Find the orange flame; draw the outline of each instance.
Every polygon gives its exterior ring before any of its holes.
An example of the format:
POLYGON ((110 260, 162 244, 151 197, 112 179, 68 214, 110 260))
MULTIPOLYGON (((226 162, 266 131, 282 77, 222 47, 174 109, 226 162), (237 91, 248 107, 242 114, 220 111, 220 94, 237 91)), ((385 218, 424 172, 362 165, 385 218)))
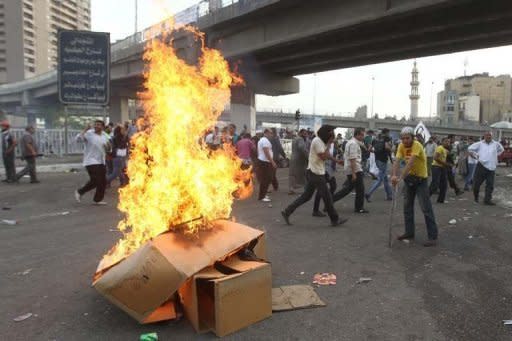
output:
POLYGON ((195 233, 200 229, 208 227, 208 222, 230 216, 235 193, 239 198, 245 198, 252 193, 250 170, 241 171, 241 164, 232 146, 226 145, 221 149, 212 152, 200 141, 206 130, 214 125, 230 98, 230 87, 240 83, 241 79, 230 72, 228 64, 219 51, 204 47, 203 36, 193 29, 186 29, 200 39, 202 55, 197 66, 189 65, 177 57, 172 45, 156 40, 149 43, 144 54, 148 67, 144 75, 146 90, 139 95, 144 101, 145 117, 139 121, 139 128, 144 128, 130 140, 132 145, 127 171, 130 181, 128 185, 120 190, 119 208, 126 216, 118 225, 124 236, 101 262, 112 264, 127 256, 153 237, 187 223, 184 232, 195 233))

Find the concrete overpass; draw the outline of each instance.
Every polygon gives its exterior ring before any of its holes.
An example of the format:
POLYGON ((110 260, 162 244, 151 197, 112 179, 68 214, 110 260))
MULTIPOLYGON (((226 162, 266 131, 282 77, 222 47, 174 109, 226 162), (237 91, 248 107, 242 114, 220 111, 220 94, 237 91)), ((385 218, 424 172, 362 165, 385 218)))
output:
MULTIPOLYGON (((387 119, 378 119, 372 118, 368 119, 330 115, 309 115, 301 114, 301 122, 313 122, 314 117, 321 118, 323 124, 329 124, 337 127, 350 128, 363 127, 367 129, 380 130, 378 129, 387 128, 391 131, 399 132, 404 126, 411 126, 415 127, 420 121, 414 121, 387 119)), ((450 134, 454 134, 458 136, 481 136, 486 131, 490 130, 489 126, 483 126, 478 124, 466 123, 447 125, 436 122, 424 122, 431 133, 440 136, 445 136, 450 134)), ((285 126, 296 128, 295 113, 270 112, 266 111, 258 111, 256 115, 257 125, 259 128, 265 123, 279 123, 285 126)), ((503 130, 503 137, 512 137, 512 131, 507 131, 503 130)), ((224 113, 221 119, 229 120, 229 113, 224 113)))
MULTIPOLYGON (((246 124, 253 128, 255 124, 254 93, 281 95, 300 91, 295 75, 416 57, 511 44, 512 40, 512 1, 492 0, 321 0, 314 1, 296 0, 240 0, 231 5, 203 13, 187 10, 191 16, 190 22, 205 32, 207 45, 221 50, 231 62, 240 62, 240 69, 247 81, 247 88, 234 90, 230 118, 238 125, 246 124)), ((141 58, 146 40, 153 37, 151 28, 127 38, 112 46, 112 96, 110 110, 115 120, 124 119, 127 113, 127 98, 133 98, 141 86, 144 65, 141 58)), ((0 87, 0 104, 27 107, 55 101, 56 85, 56 73, 44 75, 46 82, 29 80, 21 84, 13 84, 0 87)), ((177 34, 175 44, 181 56, 192 63, 197 57, 197 45, 190 36, 177 34)), ((210 0, 210 4, 220 1, 210 0)))

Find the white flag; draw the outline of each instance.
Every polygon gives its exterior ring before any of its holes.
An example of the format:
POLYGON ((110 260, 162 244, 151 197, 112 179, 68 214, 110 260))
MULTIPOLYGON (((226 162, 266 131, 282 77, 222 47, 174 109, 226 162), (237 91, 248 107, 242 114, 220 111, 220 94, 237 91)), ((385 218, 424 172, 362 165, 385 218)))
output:
POLYGON ((423 137, 424 142, 426 142, 430 139, 431 135, 429 131, 422 121, 420 121, 417 126, 416 126, 414 131, 416 136, 418 134, 423 137))

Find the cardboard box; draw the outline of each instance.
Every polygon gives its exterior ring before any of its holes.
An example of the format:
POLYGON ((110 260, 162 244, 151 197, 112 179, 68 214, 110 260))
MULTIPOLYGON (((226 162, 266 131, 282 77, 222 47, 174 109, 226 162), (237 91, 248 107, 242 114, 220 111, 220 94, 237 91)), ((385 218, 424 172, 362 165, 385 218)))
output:
MULTIPOLYGON (((169 305, 173 295, 186 280, 203 269, 225 259, 248 245, 264 243, 263 232, 231 221, 219 220, 211 230, 201 232, 196 236, 185 236, 180 233, 167 233, 160 235, 153 240, 147 243, 127 258, 116 264, 106 267, 100 263, 93 285, 102 295, 141 323, 153 322, 175 318, 175 312, 169 305)), ((264 249, 264 245, 260 245, 259 249, 264 249)))
POLYGON ((222 271, 210 267, 193 276, 178 290, 184 309, 185 315, 198 332, 213 331, 216 335, 221 337, 234 332, 271 316, 272 312, 272 289, 271 266, 267 262, 242 261, 235 256, 222 263, 222 271))

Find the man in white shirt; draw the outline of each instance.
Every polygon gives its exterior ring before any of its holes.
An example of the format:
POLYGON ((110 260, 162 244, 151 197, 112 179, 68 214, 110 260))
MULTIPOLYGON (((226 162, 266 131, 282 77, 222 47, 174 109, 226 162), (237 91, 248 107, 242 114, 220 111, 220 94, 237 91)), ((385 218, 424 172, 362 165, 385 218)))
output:
MULTIPOLYGON (((465 177, 465 184, 464 191, 469 191, 470 189, 469 185, 470 187, 473 183, 473 180, 476 167, 478 163, 478 161, 474 158, 471 155, 467 150, 467 173, 465 177)), ((468 141, 468 146, 471 146, 474 142, 473 138, 469 136, 468 141)))
POLYGON ((101 120, 96 120, 94 124, 94 130, 89 126, 84 129, 77 137, 77 141, 85 141, 85 147, 83 163, 90 177, 89 181, 81 188, 75 191, 75 198, 77 202, 81 202, 81 196, 92 189, 96 189, 93 201, 94 205, 107 205, 103 200, 106 186, 106 172, 105 159, 106 153, 110 148, 110 144, 108 138, 104 132, 105 123, 101 120))
POLYGON ((334 194, 333 199, 334 202, 339 201, 354 190, 356 190, 355 205, 355 213, 370 213, 364 207, 364 195, 365 191, 364 186, 364 180, 362 164, 362 159, 361 144, 363 143, 365 132, 365 128, 355 128, 354 135, 351 140, 348 141, 345 148, 344 161, 344 168, 347 179, 343 185, 342 189, 334 194))
POLYGON ((208 134, 205 138, 205 142, 210 149, 214 150, 218 149, 220 145, 220 141, 219 128, 216 126, 213 131, 208 134))
POLYGON ((492 195, 494 187, 495 172, 498 161, 498 157, 504 150, 503 146, 498 142, 494 141, 492 138, 492 132, 486 132, 482 141, 472 144, 468 149, 469 154, 478 161, 475 172, 473 182, 474 180, 473 189, 474 199, 478 204, 479 198, 480 185, 485 181, 486 185, 485 191, 484 204, 494 206, 495 204, 492 200, 492 195))
POLYGON ((260 186, 259 191, 258 200, 265 202, 270 202, 271 200, 267 194, 269 186, 273 178, 274 170, 277 166, 273 159, 272 145, 270 139, 272 136, 272 131, 269 129, 264 129, 264 136, 258 141, 257 148, 258 157, 257 170, 259 177, 260 186))
POLYGON ((348 220, 339 218, 338 214, 334 208, 331 194, 327 187, 326 177, 325 160, 334 159, 329 152, 330 146, 334 139, 334 126, 324 125, 318 130, 317 137, 313 138, 309 154, 308 166, 306 176, 307 180, 303 194, 287 207, 281 213, 286 223, 290 225, 289 217, 297 208, 311 199, 316 190, 324 201, 325 207, 331 221, 331 226, 339 226, 348 220))
POLYGON ((437 147, 437 144, 435 140, 435 137, 431 136, 424 147, 427 159, 427 166, 428 174, 430 177, 432 170, 432 165, 434 158, 435 151, 437 147))

